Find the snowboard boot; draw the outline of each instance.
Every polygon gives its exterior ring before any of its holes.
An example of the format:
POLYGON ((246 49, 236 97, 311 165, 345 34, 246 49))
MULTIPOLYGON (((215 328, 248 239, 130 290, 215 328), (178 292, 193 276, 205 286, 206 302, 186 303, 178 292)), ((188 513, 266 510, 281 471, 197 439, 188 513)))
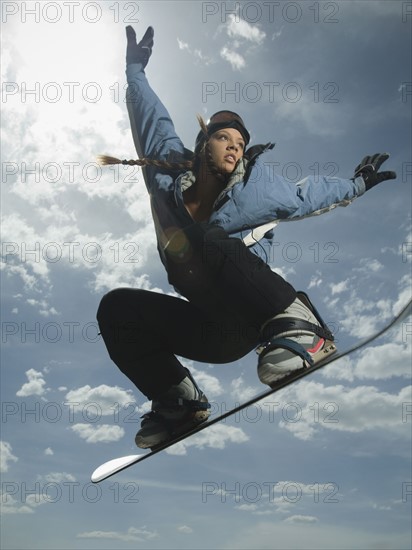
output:
POLYGON ((285 311, 266 322, 262 328, 261 334, 265 343, 258 347, 256 351, 259 355, 258 368, 258 376, 261 382, 270 386, 274 387, 278 381, 292 372, 315 365, 337 351, 334 341, 334 337, 305 293, 299 291, 295 300, 285 311))
POLYGON ((210 405, 206 397, 199 388, 187 368, 187 375, 179 384, 171 386, 166 392, 156 399, 152 400, 152 411, 142 416, 141 428, 136 435, 135 440, 137 446, 141 448, 148 448, 153 449, 162 445, 193 428, 197 425, 207 420, 210 415, 210 405))

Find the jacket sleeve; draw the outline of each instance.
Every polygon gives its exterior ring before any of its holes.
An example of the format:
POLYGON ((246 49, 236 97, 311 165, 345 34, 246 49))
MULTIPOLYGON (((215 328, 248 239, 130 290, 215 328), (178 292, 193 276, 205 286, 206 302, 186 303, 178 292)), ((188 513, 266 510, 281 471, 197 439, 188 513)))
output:
POLYGON ((298 218, 321 214, 329 211, 338 206, 347 206, 356 198, 364 193, 366 189, 363 179, 360 177, 353 179, 340 178, 323 176, 308 176, 296 184, 291 186, 295 196, 295 206, 286 214, 285 218, 298 218))
POLYGON ((273 219, 283 220, 300 218, 324 213, 338 206, 347 206, 357 197, 363 194, 366 189, 362 177, 354 179, 325 176, 307 176, 295 184, 290 182, 278 174, 271 174, 259 158, 260 167, 263 180, 261 186, 259 182, 255 180, 263 193, 262 199, 268 203, 273 219))
POLYGON ((230 232, 250 230, 275 221, 288 220, 294 220, 324 213, 338 206, 346 206, 365 192, 365 185, 361 176, 354 180, 334 177, 320 176, 309 176, 294 184, 279 175, 269 174, 263 162, 259 158, 250 173, 247 181, 234 186, 228 193, 227 200, 215 215, 216 221, 230 232))
POLYGON ((177 135, 169 113, 149 84, 141 64, 128 64, 126 71, 128 86, 126 94, 126 99, 133 138, 137 153, 140 158, 147 157, 159 160, 166 160, 171 149, 183 154, 184 149, 183 144, 177 135))

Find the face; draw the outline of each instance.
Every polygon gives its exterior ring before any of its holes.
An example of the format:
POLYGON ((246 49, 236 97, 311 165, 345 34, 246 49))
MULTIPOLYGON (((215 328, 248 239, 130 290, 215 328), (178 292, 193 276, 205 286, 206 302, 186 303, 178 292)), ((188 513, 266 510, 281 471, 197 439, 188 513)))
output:
POLYGON ((243 155, 245 147, 245 142, 240 132, 233 128, 224 128, 213 133, 208 142, 212 158, 215 163, 223 173, 232 173, 238 161, 243 155))

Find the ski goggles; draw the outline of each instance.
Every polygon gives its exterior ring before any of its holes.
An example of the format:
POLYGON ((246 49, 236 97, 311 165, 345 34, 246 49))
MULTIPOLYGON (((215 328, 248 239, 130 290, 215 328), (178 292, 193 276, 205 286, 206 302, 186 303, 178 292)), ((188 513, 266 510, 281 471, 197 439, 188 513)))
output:
MULTIPOLYGON (((219 130, 226 128, 233 128, 239 131, 245 142, 245 147, 250 142, 250 135, 246 128, 242 118, 237 114, 235 112, 223 110, 216 113, 210 118, 207 124, 208 134, 209 136, 219 130)), ((199 150, 205 139, 203 132, 199 132, 196 140, 195 151, 199 150)))

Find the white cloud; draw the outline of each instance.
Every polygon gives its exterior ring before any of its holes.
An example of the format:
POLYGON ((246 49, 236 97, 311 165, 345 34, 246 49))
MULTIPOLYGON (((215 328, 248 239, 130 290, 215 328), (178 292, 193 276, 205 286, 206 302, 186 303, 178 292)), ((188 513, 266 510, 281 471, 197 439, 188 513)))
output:
POLYGON ((347 279, 338 283, 333 284, 329 284, 329 285, 331 289, 332 295, 339 294, 347 290, 349 279, 347 279))
POLYGON ((37 280, 35 276, 29 273, 27 269, 23 266, 19 265, 8 265, 2 260, 0 263, 0 270, 7 271, 7 275, 14 275, 20 277, 24 285, 25 289, 31 289, 35 287, 37 280))
POLYGON ((350 357, 346 356, 328 365, 323 369, 322 368, 321 374, 324 378, 334 380, 345 380, 351 382, 353 382, 355 378, 353 361, 350 357))
POLYGON ((190 534, 193 533, 193 529, 190 527, 186 525, 182 525, 182 526, 177 527, 177 530, 182 533, 186 534, 190 534))
POLYGON ((370 274, 370 272, 376 273, 382 270, 384 267, 382 263, 379 260, 371 258, 364 258, 360 260, 360 265, 363 266, 359 268, 355 268, 354 271, 361 272, 365 274, 370 274))
MULTIPOLYGON (((3 122, 5 130, 4 157, 9 159, 15 174, 7 178, 4 197, 3 239, 7 243, 15 243, 19 248, 17 254, 9 255, 2 267, 8 274, 21 277, 27 289, 36 289, 41 282, 50 290, 50 275, 55 265, 42 256, 45 246, 55 241, 63 252, 62 262, 69 262, 68 267, 90 269, 91 275, 96 277, 95 290, 124 286, 132 286, 135 280, 136 271, 140 271, 145 261, 142 249, 155 243, 148 197, 140 170, 135 167, 102 168, 94 165, 95 155, 104 151, 134 156, 129 128, 124 123, 127 117, 121 85, 114 100, 114 82, 120 83, 110 71, 104 71, 99 76, 98 86, 105 92, 98 103, 86 102, 81 91, 83 83, 90 84, 90 75, 77 62, 76 75, 79 80, 74 102, 68 100, 68 90, 62 83, 68 81, 58 62, 50 73, 51 53, 46 43, 53 43, 56 30, 55 25, 47 25, 40 37, 36 28, 36 48, 47 51, 48 67, 42 66, 32 59, 32 48, 27 46, 30 33, 23 33, 17 26, 8 47, 15 48, 16 40, 20 41, 25 60, 16 67, 17 74, 7 80, 44 85, 52 79, 59 88, 66 91, 60 102, 49 103, 40 95, 39 101, 22 102, 19 93, 8 98, 8 115, 3 122), (126 220, 138 222, 138 230, 130 232, 119 229, 120 239, 102 234, 93 235, 93 229, 99 222, 100 206, 109 207, 115 220, 118 211, 126 220), (102 258, 97 264, 89 265, 81 255, 83 244, 98 242, 104 250, 102 258), (77 243, 74 261, 70 262, 64 243, 77 243), (30 251, 36 243, 40 245, 39 253, 27 254, 27 259, 22 261, 22 250, 26 245, 30 251), (140 249, 134 256, 139 263, 130 264, 131 242, 140 245, 140 249), (120 247, 120 260, 115 261, 116 245, 120 247), (88 199, 94 199, 93 208, 85 207, 88 199), (79 72, 85 76, 84 83, 79 76, 79 72), (56 173, 61 175, 53 181, 56 173)), ((55 308, 49 306, 40 308, 40 315, 53 315, 57 313, 55 308)), ((87 30, 101 36, 103 26, 87 30)), ((93 67, 103 61, 100 54, 93 67)), ((94 48, 89 44, 89 55, 94 48)), ((65 46, 60 43, 59 52, 65 46)))
MULTIPOLYGON (((190 369, 193 376, 196 382, 208 398, 209 400, 224 393, 224 390, 218 378, 203 371, 195 368, 191 365, 190 369)), ((188 361, 183 360, 184 364, 188 361)))
MULTIPOLYGON (((293 480, 282 480, 277 482, 273 487, 273 493, 281 493, 283 498, 290 493, 295 493, 296 497, 303 495, 313 495, 315 491, 319 489, 319 487, 324 487, 330 485, 330 483, 316 483, 316 485, 310 484, 306 484, 300 481, 293 480)), ((290 503, 292 503, 294 498, 288 497, 286 500, 290 503)))
POLYGON ((26 302, 30 305, 37 308, 40 315, 47 317, 51 315, 59 315, 59 312, 52 306, 50 306, 46 300, 27 299, 26 302))
POLYGON ((15 394, 20 397, 25 397, 33 395, 37 395, 41 396, 46 393, 45 385, 46 383, 43 377, 43 373, 39 372, 34 369, 29 369, 26 373, 27 379, 28 377, 28 382, 24 383, 22 387, 15 394))
POLYGON ((290 516, 283 521, 286 523, 294 523, 292 524, 299 523, 314 523, 318 522, 318 518, 314 517, 315 516, 301 515, 292 515, 294 516, 290 516))
POLYGON ((368 529, 358 528, 352 523, 345 525, 338 521, 308 523, 302 522, 295 522, 291 526, 290 522, 261 521, 252 525, 248 524, 232 533, 224 540, 223 547, 235 550, 241 549, 248 550, 252 548, 267 549, 273 549, 276 540, 276 547, 287 550, 298 549, 339 550, 343 548, 351 549, 368 548, 407 548, 410 537, 410 533, 397 532, 389 533, 368 529))
POLYGON ((22 504, 18 499, 16 499, 11 495, 7 493, 0 493, 0 511, 1 515, 6 514, 30 514, 35 513, 33 509, 30 505, 26 504, 22 504))
POLYGON ((258 506, 255 504, 242 504, 235 507, 235 508, 243 511, 252 512, 257 510, 258 506))
POLYGON ((177 39, 178 45, 180 50, 182 50, 186 51, 194 57, 195 61, 203 62, 202 63, 207 66, 211 64, 212 63, 212 59, 204 54, 200 49, 191 47, 188 43, 183 41, 178 38, 177 39))
POLYGON ((380 437, 388 437, 396 434, 406 437, 410 434, 410 426, 402 420, 403 403, 411 401, 411 387, 404 387, 396 394, 380 391, 375 387, 371 386, 359 386, 351 389, 341 385, 331 386, 325 386, 320 383, 303 381, 283 390, 282 397, 287 404, 294 404, 279 424, 283 428, 289 431, 296 437, 303 440, 311 440, 319 430, 324 429, 355 433, 379 430, 380 437))
POLYGON ((280 31, 275 31, 272 35, 271 39, 272 41, 275 40, 281 36, 284 28, 283 26, 278 30, 280 31))
POLYGON ((0 472, 7 472, 9 469, 9 462, 17 462, 18 458, 12 453, 12 447, 8 442, 4 441, 0 441, 0 472))
MULTIPOLYGON (((20 215, 14 213, 4 217, 3 224, 3 233, 6 246, 2 248, 4 252, 2 267, 8 274, 21 276, 27 289, 38 288, 42 283, 45 292, 50 291, 50 275, 55 264, 64 264, 69 269, 85 270, 95 280, 91 284, 96 292, 117 287, 142 285, 143 288, 151 289, 147 275, 142 275, 141 272, 147 261, 146 249, 155 248, 155 237, 151 223, 148 219, 134 233, 126 232, 119 239, 108 233, 92 234, 80 231, 76 224, 62 225, 50 225, 41 230, 37 231, 20 215)), ((47 301, 36 297, 26 300, 31 305, 39 308, 42 315, 58 314, 56 309, 50 306, 47 301)), ((127 207, 136 219, 141 215, 133 200, 127 207)), ((144 216, 149 216, 146 208, 144 216)), ((135 202, 141 205, 143 201, 135 202)))
POLYGON ((55 502, 56 492, 47 484, 60 484, 66 482, 73 482, 77 479, 72 475, 64 472, 60 473, 55 472, 49 474, 37 476, 37 482, 33 483, 33 487, 39 487, 35 491, 28 494, 22 492, 19 500, 15 499, 13 495, 8 493, 4 493, 0 495, 1 501, 0 505, 2 514, 29 514, 34 513, 35 508, 47 503, 55 502))
POLYGON ((246 66, 245 58, 238 53, 233 50, 231 50, 226 46, 221 49, 220 54, 223 59, 229 62, 234 70, 239 70, 246 66))
POLYGON ((141 415, 143 415, 149 412, 151 409, 152 402, 150 401, 145 401, 144 403, 136 408, 136 412, 137 412, 141 415))
POLYGON ((85 440, 88 443, 107 443, 119 441, 124 435, 125 431, 122 427, 105 424, 97 426, 83 423, 73 424, 71 428, 80 438, 85 440))
POLYGON ((370 336, 382 327, 383 322, 392 316, 390 301, 384 300, 371 300, 363 299, 357 296, 356 292, 352 292, 350 296, 345 298, 341 303, 341 326, 350 335, 360 339, 370 336))
POLYGON ((250 399, 259 393, 259 390, 255 387, 246 385, 245 381, 242 376, 241 376, 231 381, 231 396, 233 399, 242 403, 250 399))
POLYGON ((46 491, 39 491, 39 492, 27 495, 25 499, 25 504, 29 506, 33 509, 45 504, 52 502, 56 495, 53 496, 46 491))
POLYGON ((112 531, 93 531, 85 532, 77 534, 77 538, 92 539, 99 539, 118 540, 124 542, 142 542, 150 540, 157 537, 158 533, 155 531, 150 531, 144 527, 140 529, 131 527, 126 532, 112 531))
POLYGON ((103 384, 94 388, 88 385, 69 391, 66 395, 66 401, 70 403, 74 411, 81 411, 90 404, 91 412, 93 408, 97 411, 96 414, 100 414, 105 416, 110 415, 114 415, 115 411, 121 409, 125 410, 130 404, 135 405, 135 401, 131 390, 124 390, 116 386, 110 386, 103 384), (115 406, 119 408, 115 410, 115 406))
POLYGON ((338 485, 328 482, 317 482, 314 484, 306 484, 299 481, 280 481, 278 482, 266 482, 254 489, 259 498, 252 502, 247 497, 246 491, 242 494, 244 502, 239 503, 240 497, 232 492, 222 489, 214 494, 221 494, 223 500, 232 498, 235 504, 234 509, 249 513, 255 516, 273 515, 275 520, 276 516, 283 516, 288 519, 281 520, 289 523, 312 523, 311 516, 306 515, 302 516, 296 515, 291 515, 291 510, 296 508, 298 501, 300 506, 310 505, 314 498, 318 498, 319 494, 327 494, 331 502, 336 501, 342 496, 338 491, 338 485))
MULTIPOLYGON (((365 315, 363 319, 370 328, 363 330, 359 324, 356 325, 359 330, 359 336, 368 336, 380 328, 383 328, 383 322, 391 320, 395 315, 399 314, 400 310, 405 306, 407 302, 411 300, 411 286, 404 288, 401 286, 398 297, 393 301, 386 299, 382 299, 369 303, 358 300, 359 307, 366 311, 370 310, 371 314, 369 318, 365 315)), ((345 312, 350 311, 351 303, 344 305, 345 312)), ((361 309, 357 309, 358 315, 361 309)), ((345 326, 345 320, 341 323, 345 326)), ((408 278, 409 282, 410 284, 410 278, 408 278)))
POLYGON ((279 275, 283 278, 287 280, 288 280, 294 275, 295 275, 296 271, 294 267, 282 267, 271 265, 270 266, 271 270, 279 275))
POLYGON ((392 507, 390 506, 384 505, 380 505, 376 503, 372 503, 371 507, 374 509, 384 511, 388 511, 392 510, 392 507))
POLYGON ((370 345, 356 353, 342 358, 328 365, 321 371, 321 375, 325 378, 333 380, 346 380, 352 382, 356 379, 361 380, 369 379, 372 380, 384 380, 395 377, 409 378, 411 375, 411 362, 412 352, 411 348, 412 332, 412 323, 408 322, 396 326, 384 336, 389 341, 379 345, 370 345))
POLYGON ((393 305, 392 310, 392 314, 395 315, 399 314, 400 312, 412 298, 412 282, 410 274, 408 274, 403 276, 399 282, 399 294, 396 300, 393 305))
POLYGON ((41 256, 40 244, 41 238, 32 226, 28 224, 24 218, 18 213, 3 216, 2 223, 3 241, 4 245, 2 249, 3 254, 2 263, 2 267, 7 273, 20 275, 27 288, 33 288, 38 278, 49 284, 49 266, 41 256))
POLYGON ((312 276, 308 286, 308 289, 310 289, 314 287, 318 287, 322 284, 323 280, 320 272, 317 272, 316 275, 314 275, 312 276))
POLYGON ((177 37, 177 39, 178 45, 180 50, 189 50, 189 44, 186 42, 184 42, 177 37))
POLYGON ((154 292, 164 293, 164 291, 156 287, 152 287, 147 274, 137 275, 134 269, 124 264, 105 262, 101 268, 95 272, 94 276, 93 289, 95 293, 100 293, 105 292, 114 288, 129 287, 139 288, 145 290, 150 290, 154 292))
POLYGON ((44 450, 44 454, 47 456, 51 456, 54 455, 54 451, 49 447, 44 450))
POLYGON ((234 14, 230 14, 228 20, 226 28, 227 33, 231 38, 244 39, 253 43, 260 45, 266 37, 266 33, 262 31, 256 26, 251 25, 251 24, 244 20, 240 19, 237 20, 237 18, 234 14))
POLYGON ((40 475, 38 476, 38 480, 46 483, 54 483, 59 484, 66 481, 72 482, 76 481, 76 479, 73 475, 66 472, 54 472, 44 475, 40 475))
POLYGON ((411 359, 412 355, 410 345, 399 343, 387 343, 379 346, 370 347, 361 352, 359 359, 357 360, 353 371, 355 376, 360 379, 382 380, 397 376, 406 378, 410 378, 411 374, 411 359))
MULTIPOLYGON (((359 340, 369 337, 384 327, 385 323, 390 322, 405 306, 411 299, 411 293, 412 283, 410 274, 403 275, 397 283, 398 294, 395 298, 383 296, 381 292, 378 299, 374 290, 377 286, 369 283, 369 288, 359 288, 358 280, 359 280, 358 272, 362 272, 366 267, 353 267, 352 271, 355 275, 337 283, 329 284, 333 294, 337 296, 336 300, 325 300, 330 311, 334 311, 340 327, 343 331, 359 340), (341 299, 341 294, 349 289, 345 296, 341 299)), ((397 327, 386 337, 392 342, 399 342, 405 338, 405 334, 397 327)), ((375 266, 377 271, 381 271, 380 264, 378 261, 375 266)), ((373 271, 367 270, 368 275, 373 275, 373 271)), ((332 370, 336 370, 336 366, 331 366, 332 370)), ((390 372, 390 365, 386 367, 390 372)))

